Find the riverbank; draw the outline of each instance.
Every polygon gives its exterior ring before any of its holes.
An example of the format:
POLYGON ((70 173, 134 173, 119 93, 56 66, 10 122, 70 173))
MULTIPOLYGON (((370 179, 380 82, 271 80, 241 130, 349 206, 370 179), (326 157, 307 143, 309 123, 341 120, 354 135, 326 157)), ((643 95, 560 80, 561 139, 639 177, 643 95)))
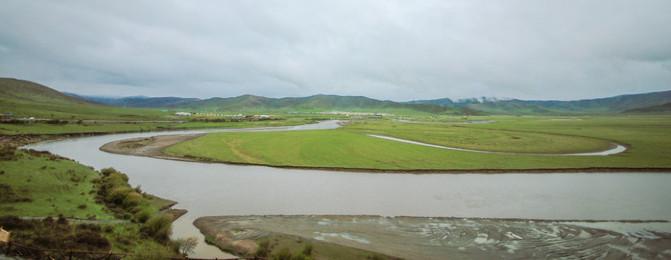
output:
MULTIPOLYGON (((199 218, 194 223, 211 241, 223 249, 240 253, 258 249, 262 242, 270 237, 283 237, 287 240, 300 240, 304 243, 326 243, 410 259, 480 258, 484 259, 501 258, 556 258, 570 255, 590 258, 599 256, 609 258, 638 257, 646 259, 671 257, 671 222, 620 222, 614 221, 600 222, 540 220, 405 217, 310 215, 299 215, 285 216, 275 215, 271 216, 224 216, 199 218)), ((272 252, 280 251, 283 246, 280 241, 272 252)))
POLYGON ((170 257, 179 255, 173 248, 172 243, 164 234, 149 228, 158 226, 169 231, 170 223, 186 213, 186 210, 172 209, 176 202, 142 192, 138 187, 132 190, 123 174, 112 177, 67 158, 45 152, 12 149, 13 145, 29 143, 37 140, 30 138, 15 139, 13 144, 2 143, 10 147, 3 149, 0 168, 0 225, 12 233, 12 241, 16 246, 4 253, 11 255, 15 254, 36 258, 59 257, 71 250, 84 250, 103 255, 110 252, 117 254, 140 254, 145 253, 161 255, 170 257), (167 223, 158 225, 150 224, 155 216, 165 216, 170 219, 167 223), (53 232, 54 228, 63 232, 53 232))
MULTIPOLYGON (((113 166, 128 174, 134 185, 141 185, 144 190, 180 201, 180 206, 188 209, 190 213, 179 219, 175 225, 175 238, 197 237, 201 241, 202 235, 191 223, 199 216, 267 214, 364 214, 434 216, 503 217, 578 219, 669 219, 671 212, 661 205, 671 197, 663 185, 668 182, 669 175, 661 174, 512 174, 489 175, 477 174, 436 174, 430 175, 337 173, 313 170, 300 170, 185 162, 173 160, 158 160, 146 157, 119 155, 98 151, 104 144, 122 139, 157 136, 163 133, 139 133, 76 139, 32 145, 33 149, 49 151, 98 168, 113 166)), ((218 255, 208 249, 198 248, 192 257, 213 258, 218 255)), ((274 131, 287 131, 282 128, 274 131)))
POLYGON ((472 169, 387 169, 365 168, 331 167, 303 166, 279 165, 262 163, 243 162, 220 160, 210 158, 187 156, 180 156, 164 153, 165 149, 174 145, 204 136, 204 134, 193 134, 189 135, 166 135, 119 140, 107 143, 99 149, 103 151, 118 154, 141 156, 163 159, 195 162, 261 166, 290 169, 320 170, 350 172, 381 173, 395 173, 428 174, 446 173, 450 174, 471 173, 501 174, 504 173, 568 173, 611 172, 615 173, 620 172, 644 172, 671 173, 671 168, 641 167, 593 167, 561 168, 496 169, 494 168, 486 169, 480 169, 476 168, 472 169))

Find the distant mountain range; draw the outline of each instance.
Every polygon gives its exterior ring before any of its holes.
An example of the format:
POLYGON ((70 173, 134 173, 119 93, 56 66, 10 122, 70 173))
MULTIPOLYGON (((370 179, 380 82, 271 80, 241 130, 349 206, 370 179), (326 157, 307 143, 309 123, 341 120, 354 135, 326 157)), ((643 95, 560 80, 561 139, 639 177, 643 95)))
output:
POLYGON ((86 96, 65 92, 63 94, 91 102, 101 104, 123 107, 153 108, 166 107, 171 107, 190 102, 198 101, 200 99, 194 98, 168 97, 151 97, 141 96, 119 97, 91 96, 86 96))
POLYGON ((271 98, 251 95, 223 98, 218 97, 205 99, 173 97, 146 97, 142 96, 122 97, 108 97, 77 95, 68 93, 67 95, 37 83, 14 79, 0 78, 0 108, 10 112, 13 106, 20 106, 24 109, 34 110, 40 107, 50 107, 57 112, 64 107, 81 107, 94 111, 106 106, 136 108, 156 108, 176 110, 243 113, 258 112, 327 112, 331 111, 372 112, 404 114, 413 113, 442 114, 501 114, 522 115, 526 114, 557 115, 633 113, 671 113, 671 91, 626 95, 604 98, 569 101, 554 101, 484 98, 463 99, 455 101, 447 98, 428 100, 418 100, 407 102, 397 102, 385 100, 379 100, 361 96, 318 95, 302 97, 271 98))
POLYGON ((114 106, 150 108, 160 108, 179 109, 191 111, 230 112, 269 112, 273 111, 284 112, 318 112, 333 111, 403 113, 415 113, 419 112, 430 113, 457 113, 458 111, 452 108, 428 104, 414 104, 389 101, 383 101, 360 96, 317 95, 305 97, 270 98, 259 96, 247 95, 225 98, 218 97, 206 99, 170 97, 148 97, 138 96, 117 98, 75 95, 69 93, 68 95, 92 102, 114 106))
POLYGON ((455 108, 468 108, 472 110, 490 114, 514 114, 518 115, 525 114, 600 114, 630 112, 634 111, 639 112, 665 112, 664 107, 665 104, 671 103, 671 91, 664 91, 648 93, 616 96, 605 98, 589 99, 569 101, 539 100, 502 99, 490 98, 468 99, 455 101, 445 98, 441 99, 412 101, 409 103, 418 104, 432 104, 455 108))

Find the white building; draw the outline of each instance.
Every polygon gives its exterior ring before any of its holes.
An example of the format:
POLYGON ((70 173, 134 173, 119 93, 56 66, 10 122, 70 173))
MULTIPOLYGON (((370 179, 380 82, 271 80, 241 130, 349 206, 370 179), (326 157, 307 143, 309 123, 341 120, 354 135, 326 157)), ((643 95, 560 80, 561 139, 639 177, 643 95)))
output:
POLYGON ((192 113, 188 112, 176 112, 175 115, 178 116, 192 116, 192 113))

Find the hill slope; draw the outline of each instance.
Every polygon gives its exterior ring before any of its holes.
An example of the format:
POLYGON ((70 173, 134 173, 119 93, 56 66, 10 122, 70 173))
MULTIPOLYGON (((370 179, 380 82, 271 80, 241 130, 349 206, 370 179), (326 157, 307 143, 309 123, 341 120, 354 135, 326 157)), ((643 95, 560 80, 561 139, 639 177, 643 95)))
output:
POLYGON ((507 100, 469 100, 454 102, 448 99, 426 100, 410 101, 416 104, 439 104, 449 107, 464 107, 483 112, 494 114, 596 114, 619 113, 635 109, 661 105, 671 102, 671 91, 664 91, 662 92, 657 92, 609 97, 605 98, 565 101, 521 100, 517 99, 507 100))
POLYGON ((306 97, 271 98, 251 95, 242 95, 242 96, 223 98, 218 97, 206 99, 167 97, 141 97, 107 98, 80 96, 88 101, 118 106, 139 107, 165 108, 194 111, 227 112, 301 112, 320 112, 337 111, 362 112, 401 113, 454 113, 459 110, 430 104, 408 104, 389 101, 383 101, 360 96, 317 95, 306 97))
POLYGON ((302 97, 271 98, 249 95, 227 98, 214 98, 177 105, 176 107, 198 110, 221 111, 255 112, 272 111, 301 112, 351 111, 352 112, 377 112, 400 113, 415 113, 419 112, 438 113, 453 112, 453 109, 433 105, 417 104, 405 104, 389 101, 382 101, 360 96, 314 95, 316 96, 302 97))
POLYGON ((634 109, 631 109, 623 112, 627 113, 671 113, 671 102, 669 103, 665 103, 665 104, 646 107, 634 109))
POLYGON ((96 104, 90 102, 76 97, 69 96, 43 85, 29 81, 7 78, 0 78, 0 113, 6 113, 11 114, 15 117, 28 117, 45 118, 68 119, 121 119, 126 120, 156 118, 164 114, 159 111, 140 109, 129 109, 119 108, 96 104))
POLYGON ((69 96, 75 97, 95 103, 113 106, 125 107, 150 108, 171 107, 183 104, 200 100, 201 99, 195 98, 167 97, 155 97, 137 96, 116 98, 112 97, 94 96, 84 96, 71 93, 63 93, 69 96))

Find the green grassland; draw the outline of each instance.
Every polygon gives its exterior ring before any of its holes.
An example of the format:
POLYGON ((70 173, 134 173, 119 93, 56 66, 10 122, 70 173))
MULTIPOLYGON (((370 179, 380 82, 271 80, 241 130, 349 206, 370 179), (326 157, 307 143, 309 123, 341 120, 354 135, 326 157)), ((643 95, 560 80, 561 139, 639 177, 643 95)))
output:
POLYGON ((289 117, 279 120, 251 121, 227 122, 189 121, 185 122, 141 122, 131 123, 97 122, 74 123, 60 124, 36 123, 6 124, 0 123, 0 135, 39 134, 51 135, 66 134, 91 133, 110 133, 133 132, 170 130, 204 129, 205 128, 240 128, 261 127, 282 126, 297 125, 315 122, 316 121, 310 118, 289 117))
POLYGON ((446 146, 478 150, 519 153, 545 153, 549 154, 586 152, 604 150, 610 147, 611 142, 604 140, 571 135, 554 134, 539 132, 522 132, 517 129, 506 130, 502 129, 493 130, 477 128, 462 124, 413 122, 409 123, 400 123, 392 121, 376 121, 364 122, 356 122, 348 127, 349 130, 365 133, 386 135, 404 139, 446 146))
POLYGON ((671 137, 671 117, 665 116, 593 117, 569 118, 545 117, 487 117, 496 122, 488 124, 452 124, 453 118, 432 118, 430 122, 420 123, 405 123, 383 120, 355 122, 344 128, 333 130, 293 132, 238 133, 215 133, 172 146, 165 150, 166 154, 216 161, 284 166, 350 168, 400 170, 423 169, 451 170, 486 169, 514 169, 614 167, 619 168, 671 168, 671 137), (369 132, 424 142, 466 148, 521 153, 563 153, 593 151, 603 149, 612 141, 629 146, 627 152, 609 156, 545 156, 517 154, 487 154, 447 150, 368 137, 369 132))
MULTIPOLYGON (((170 221, 163 221, 164 215, 158 211, 172 202, 146 194, 141 194, 130 188, 122 174, 108 170, 101 173, 78 163, 46 153, 30 151, 17 151, 14 155, 4 154, 0 161, 0 225, 11 231, 13 241, 25 246, 54 250, 85 250, 102 252, 131 253, 138 259, 145 259, 144 254, 150 257, 157 255, 172 257, 177 255, 171 242, 167 237, 170 231, 170 221), (56 222, 49 217, 62 216, 67 220, 56 222), (117 181, 108 181, 111 177, 117 181), (49 218, 40 221, 43 216, 49 218)), ((42 258, 41 251, 28 253, 29 257, 42 258)))
POLYGON ((39 217, 63 215, 67 217, 87 219, 91 218, 107 220, 114 218, 112 214, 104 209, 104 205, 95 202, 95 197, 93 180, 99 175, 94 170, 70 160, 56 159, 49 156, 35 156, 25 152, 19 152, 15 160, 0 160, 0 184, 5 185, 3 197, 0 202, 0 215, 10 215, 39 217))

